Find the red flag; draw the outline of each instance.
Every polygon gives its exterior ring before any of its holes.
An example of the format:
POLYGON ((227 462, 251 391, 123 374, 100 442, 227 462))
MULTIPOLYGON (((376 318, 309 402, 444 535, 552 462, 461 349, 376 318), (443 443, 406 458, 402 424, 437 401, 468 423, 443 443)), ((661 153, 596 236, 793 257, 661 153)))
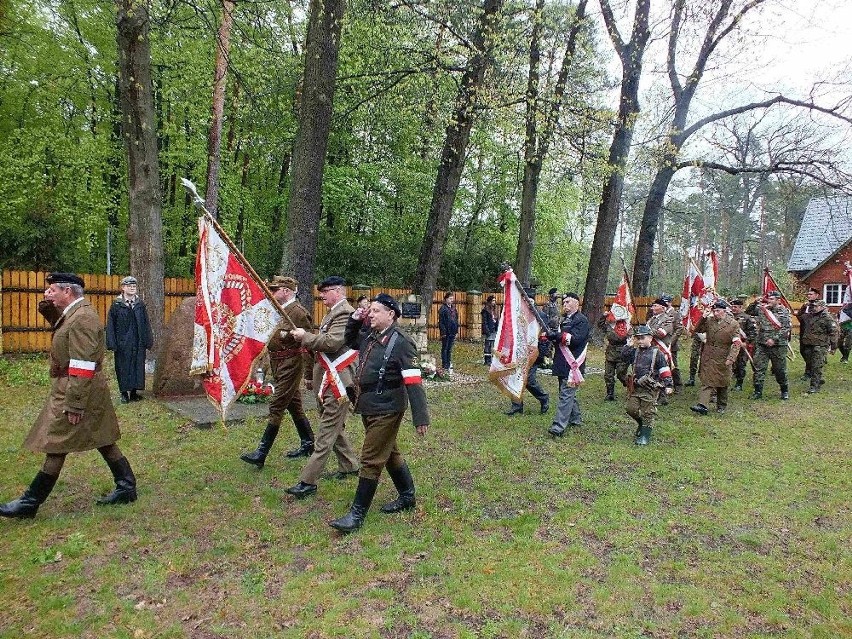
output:
POLYGON ((243 256, 224 240, 213 220, 205 216, 198 220, 200 239, 197 253, 195 274, 197 290, 195 316, 195 329, 191 373, 204 375, 202 384, 209 398, 225 416, 226 410, 249 382, 256 363, 282 317, 277 308, 245 262, 243 256))
POLYGON ((770 292, 777 291, 781 294, 780 302, 792 312, 792 307, 772 276, 768 267, 764 267, 764 273, 762 289, 762 296, 765 298, 770 292))
POLYGON ((699 306, 699 299, 705 288, 704 280, 693 260, 690 260, 689 268, 684 279, 681 298, 680 313, 683 325, 691 331, 701 318, 702 312, 699 306))
POLYGON ((608 321, 612 322, 623 321, 629 325, 635 311, 630 290, 629 279, 625 269, 622 273, 622 278, 608 315, 608 321))

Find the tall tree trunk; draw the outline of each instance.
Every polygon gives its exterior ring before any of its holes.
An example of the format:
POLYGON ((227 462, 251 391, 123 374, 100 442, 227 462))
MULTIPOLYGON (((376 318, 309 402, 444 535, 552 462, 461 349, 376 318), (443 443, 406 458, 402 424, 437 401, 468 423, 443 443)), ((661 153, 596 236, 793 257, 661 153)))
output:
POLYGON ((484 0, 482 12, 477 28, 471 39, 474 50, 460 85, 453 114, 447 129, 433 192, 429 215, 413 284, 413 290, 422 296, 424 313, 428 315, 435 289, 456 194, 460 181, 473 122, 478 90, 483 84, 485 75, 492 63, 492 50, 496 27, 504 0, 484 0))
POLYGON ((331 121, 342 23, 345 10, 345 0, 311 0, 305 55, 305 65, 299 113, 299 126, 294 144, 291 163, 292 169, 290 197, 287 210, 288 222, 281 264, 282 272, 293 275, 300 283, 299 299, 310 309, 322 199, 322 179, 331 121))
POLYGON ((162 198, 159 176, 158 155, 150 53, 148 8, 145 0, 118 0, 116 17, 120 103, 122 116, 122 131, 128 155, 129 199, 129 221, 128 234, 131 272, 139 281, 141 293, 147 304, 155 343, 159 342, 164 333, 164 251, 162 235, 162 198))
POLYGON ((234 4, 233 0, 222 0, 222 19, 218 30, 214 74, 211 123, 208 138, 208 159, 205 196, 205 206, 214 218, 218 216, 218 199, 221 146, 221 137, 223 125, 225 95, 230 38, 233 16, 234 4))
POLYGON ((575 18, 569 33, 565 52, 540 139, 537 130, 537 121, 540 109, 539 82, 540 39, 541 17, 544 7, 544 0, 537 0, 534 23, 530 41, 530 53, 528 83, 526 98, 526 130, 524 156, 525 160, 522 191, 518 241, 516 253, 515 270, 521 282, 530 283, 532 276, 532 258, 535 247, 535 229, 537 194, 544 161, 555 131, 563 101, 568 75, 576 48, 577 40, 585 15, 587 0, 580 0, 575 10, 575 18))
POLYGON ((647 296, 649 287, 654 253, 654 242, 662 208, 667 191, 675 172, 673 164, 677 156, 671 155, 668 161, 664 161, 661 167, 654 176, 644 207, 636 249, 632 278, 633 294, 637 296, 647 296))
POLYGON ((593 325, 602 313, 623 189, 625 169, 632 139, 635 117, 639 112, 638 91, 644 53, 650 34, 648 23, 650 0, 637 0, 631 40, 624 44, 618 30, 608 0, 600 0, 609 35, 621 61, 623 74, 620 94, 618 118, 609 153, 609 163, 610 173, 605 182, 590 255, 588 272, 585 284, 583 310, 593 325))

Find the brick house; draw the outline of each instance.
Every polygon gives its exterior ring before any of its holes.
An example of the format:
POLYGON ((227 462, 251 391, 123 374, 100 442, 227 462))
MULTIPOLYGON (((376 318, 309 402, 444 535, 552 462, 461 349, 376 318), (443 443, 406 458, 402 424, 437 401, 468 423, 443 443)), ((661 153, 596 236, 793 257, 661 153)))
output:
POLYGON ((848 261, 852 263, 852 198, 845 197, 811 198, 806 211, 787 268, 803 288, 817 288, 833 313, 839 311, 848 285, 844 263, 848 261))

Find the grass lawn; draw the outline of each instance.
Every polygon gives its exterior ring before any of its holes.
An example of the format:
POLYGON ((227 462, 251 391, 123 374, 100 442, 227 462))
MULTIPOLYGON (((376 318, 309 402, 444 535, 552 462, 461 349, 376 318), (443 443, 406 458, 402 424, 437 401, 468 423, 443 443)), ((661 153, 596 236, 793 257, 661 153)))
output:
MULTIPOLYGON (((603 402, 603 376, 592 373, 580 392, 585 426, 556 441, 546 434, 550 418, 531 413, 509 418, 502 414, 509 404, 489 383, 429 389, 433 425, 426 438, 416 438, 408 421, 399 438, 418 487, 417 510, 388 517, 377 509, 396 492, 385 475, 363 529, 342 537, 326 524, 348 510, 357 480, 322 480, 316 497, 296 502, 282 491, 297 480, 302 461, 287 461, 282 453, 296 443, 295 429, 286 423, 264 470, 258 472, 238 459, 238 453, 255 448, 263 421, 199 431, 152 401, 118 406, 123 448, 139 481, 139 501, 129 506, 95 508, 94 499, 112 488, 112 476, 96 451, 70 456, 55 490, 33 521, 0 520, 0 638, 118 637, 131 639, 193 637, 425 638, 852 637, 852 601, 850 423, 852 411, 852 365, 840 364, 836 355, 830 359, 824 393, 805 396, 800 357, 790 364, 791 400, 782 403, 774 380, 767 381, 764 401, 754 402, 733 391, 727 416, 697 417, 687 409, 698 393, 691 388, 660 410, 652 446, 640 449, 631 443, 635 425, 624 413, 622 388, 617 402, 603 402)), ((48 391, 46 357, 0 359, 0 499, 15 499, 31 481, 43 458, 19 448, 48 391)), ((479 345, 458 344, 456 370, 484 377, 479 345)), ((359 418, 351 417, 348 429, 358 447, 364 438, 359 418)), ((556 379, 540 376, 548 392, 555 389, 556 379)), ((601 351, 594 351, 590 366, 602 366, 601 351)))

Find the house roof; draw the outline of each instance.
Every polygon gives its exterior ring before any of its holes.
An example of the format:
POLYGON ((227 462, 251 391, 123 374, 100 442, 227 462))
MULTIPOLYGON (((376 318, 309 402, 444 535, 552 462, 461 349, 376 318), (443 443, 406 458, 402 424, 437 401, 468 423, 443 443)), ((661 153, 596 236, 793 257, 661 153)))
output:
POLYGON ((805 212, 793 250, 786 269, 795 272, 811 271, 831 256, 852 238, 852 198, 844 197, 831 197, 827 198, 812 198, 805 212))

